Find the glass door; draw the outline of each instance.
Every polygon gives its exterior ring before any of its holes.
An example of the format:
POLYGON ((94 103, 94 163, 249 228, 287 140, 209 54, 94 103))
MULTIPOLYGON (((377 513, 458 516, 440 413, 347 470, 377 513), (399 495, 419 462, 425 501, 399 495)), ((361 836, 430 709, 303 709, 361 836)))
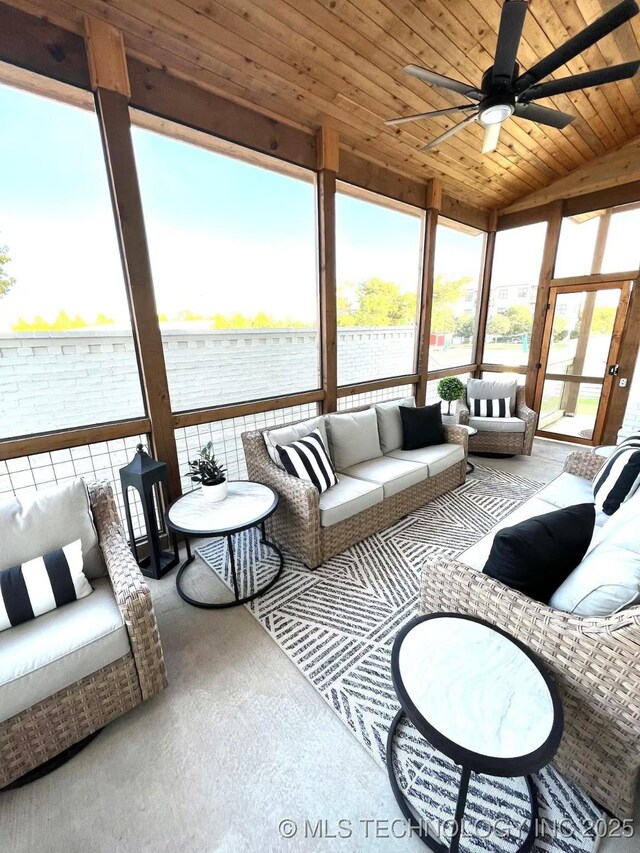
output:
POLYGON ((535 408, 540 414, 537 432, 543 436, 593 445, 599 445, 605 422, 609 399, 618 369, 617 358, 630 292, 630 282, 609 282, 596 284, 551 286, 543 339, 542 362, 536 389, 535 408))

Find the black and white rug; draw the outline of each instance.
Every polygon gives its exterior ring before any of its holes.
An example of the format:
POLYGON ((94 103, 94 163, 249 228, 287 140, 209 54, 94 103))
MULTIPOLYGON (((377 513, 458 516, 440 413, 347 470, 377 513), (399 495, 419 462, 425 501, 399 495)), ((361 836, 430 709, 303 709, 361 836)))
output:
MULTIPOLYGON (((399 706, 392 683, 390 668, 391 646, 401 626, 416 615, 422 564, 431 557, 455 557, 475 542, 542 486, 528 479, 478 466, 473 477, 454 491, 436 499, 389 528, 356 545, 312 572, 287 554, 284 574, 274 588, 247 606, 271 636, 308 679, 380 765, 385 766, 387 732, 399 706)), ((526 784, 523 779, 500 779, 472 775, 466 812, 467 826, 460 850, 466 853, 512 853, 524 839, 529 812, 526 784)), ((426 743, 409 722, 402 722, 396 742, 396 775, 417 813, 447 834, 446 822, 453 819, 460 769, 426 743)), ((535 779, 540 809, 539 836, 533 849, 538 853, 591 853, 597 848, 587 829, 603 815, 585 794, 548 766, 535 779)), ((241 571, 241 596, 267 582, 275 570, 276 558, 260 545, 257 529, 238 535, 235 540, 237 565, 253 567, 249 572, 241 571)), ((196 550, 227 585, 231 585, 223 540, 216 540, 196 550)))

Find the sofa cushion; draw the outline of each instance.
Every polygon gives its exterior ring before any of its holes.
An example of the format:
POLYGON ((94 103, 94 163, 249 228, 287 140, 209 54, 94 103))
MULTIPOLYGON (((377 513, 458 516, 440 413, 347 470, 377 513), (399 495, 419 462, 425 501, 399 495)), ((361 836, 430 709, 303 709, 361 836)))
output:
POLYGON ((381 452, 385 454, 401 448, 403 440, 402 423, 400 412, 400 406, 407 407, 415 407, 415 397, 407 397, 403 399, 376 404, 375 408, 377 419, 381 452))
POLYGON ((293 476, 312 483, 321 494, 326 491, 337 483, 336 474, 320 432, 316 429, 308 435, 288 445, 282 446, 277 444, 277 450, 286 471, 293 476))
POLYGON ((636 492, 640 486, 640 449, 633 446, 622 446, 613 453, 597 473, 593 481, 593 497, 598 511, 610 516, 614 514, 624 502, 628 501, 636 492))
POLYGON ((482 572, 537 601, 547 603, 554 592, 583 559, 590 544, 593 533, 595 518, 595 509, 593 503, 589 502, 560 509, 521 521, 496 532, 488 559, 482 572))
POLYGON ((344 473, 350 476, 383 486, 385 499, 428 478, 429 474, 428 466, 423 464, 401 460, 388 456, 362 462, 347 469, 344 473))
POLYGON ((399 449, 388 454, 389 456, 406 461, 428 465, 429 477, 433 477, 464 459, 463 445, 448 443, 407 451, 399 449))
POLYGON ((333 461, 338 471, 344 471, 348 468, 361 462, 383 456, 380 446, 376 412, 371 408, 363 411, 341 414, 334 414, 326 416, 329 445, 333 461))
POLYGON ((0 570, 15 566, 49 553, 77 539, 81 539, 84 573, 90 579, 106 575, 106 567, 98 543, 98 538, 91 510, 86 485, 80 477, 70 482, 24 497, 9 497, 0 500, 0 570))
POLYGON ((416 408, 406 407, 400 407, 403 435, 402 450, 415 450, 425 447, 444 443, 446 439, 442 421, 441 408, 441 402, 416 408))
POLYGON ((478 379, 471 378, 467 380, 467 399, 471 398, 476 399, 490 399, 509 398, 511 414, 515 414, 517 398, 517 380, 500 380, 478 379))
POLYGON ((130 650, 128 635, 108 578, 95 579, 93 594, 6 631, 0 633, 0 721, 6 720, 66 687, 127 654, 130 650))
POLYGON ((640 516, 640 492, 624 503, 596 534, 588 552, 582 561, 552 596, 549 603, 552 607, 585 616, 601 616, 608 615, 640 601, 640 538, 638 534, 638 520, 640 516))
POLYGON ((496 533, 500 530, 532 517, 555 511, 558 507, 534 496, 503 519, 497 524, 481 539, 457 557, 456 561, 481 572, 489 556, 496 533))
MULTIPOLYGON (((591 480, 567 472, 563 472, 555 479, 544 487, 536 494, 536 498, 547 502, 558 508, 593 501, 591 480)), ((596 523, 602 523, 601 519, 596 519, 596 523)))
POLYGON ((324 417, 319 416, 303 422, 274 429, 264 431, 263 435, 268 453, 274 463, 280 468, 285 471, 284 466, 276 449, 278 444, 282 446, 290 444, 299 439, 308 435, 316 429, 319 431, 326 446, 328 448, 327 434, 324 417))
POLYGON ((340 474, 336 485, 322 494, 319 501, 321 527, 328 527, 359 513, 382 501, 384 496, 383 488, 378 484, 340 474))
POLYGON ((22 565, 0 570, 0 631, 14 627, 38 616, 91 594, 93 590, 83 572, 82 551, 81 541, 78 539, 50 553, 26 562, 22 565))
POLYGON ((514 417, 469 417, 469 426, 483 432, 518 433, 525 433, 526 423, 521 419, 514 417))

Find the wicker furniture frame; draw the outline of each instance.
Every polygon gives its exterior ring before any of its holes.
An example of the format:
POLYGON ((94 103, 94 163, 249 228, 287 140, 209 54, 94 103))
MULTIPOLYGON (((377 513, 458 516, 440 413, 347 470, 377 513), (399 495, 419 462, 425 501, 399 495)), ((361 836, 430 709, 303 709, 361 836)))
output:
POLYGON ((0 724, 0 788, 5 786, 158 693, 167 686, 165 664, 149 590, 129 547, 119 518, 110 486, 105 483, 89 483, 88 487, 91 506, 110 581, 129 636, 131 650, 120 659, 102 668, 0 724))
MULTIPOLYGON (((269 538, 299 558, 307 567, 314 569, 333 556, 371 535, 387 527, 412 511, 464 482, 466 477, 468 436, 467 431, 454 426, 444 426, 447 442, 463 445, 465 455, 463 460, 440 473, 404 490, 353 516, 328 527, 321 527, 318 490, 312 484, 294 477, 277 467, 267 452, 262 430, 243 433, 242 438, 249 479, 273 487, 280 494, 280 505, 277 512, 266 522, 269 538)), ((347 411, 361 411, 370 407, 364 405, 347 411)))
MULTIPOLYGON (((511 432, 479 431, 469 439, 469 453, 494 453, 514 455, 531 455, 533 443, 538 421, 538 414, 525 404, 524 388, 518 388, 516 400, 516 409, 515 416, 525 421, 525 432, 511 432)), ((457 402, 455 411, 459 424, 469 424, 470 412, 466 400, 466 391, 465 398, 457 402)))
MULTIPOLYGON (((588 618, 556 610, 526 597, 484 574, 453 561, 439 560, 425 565, 421 580, 420 609, 422 613, 449 612, 478 616, 503 629, 527 645, 545 662, 560 692, 565 715, 564 736, 554 762, 558 769, 579 784, 600 804, 621 819, 631 818, 640 764, 640 605, 610 616, 588 618)), ((564 471, 589 479, 593 478, 605 460, 588 452, 575 452, 567 458, 564 471)))

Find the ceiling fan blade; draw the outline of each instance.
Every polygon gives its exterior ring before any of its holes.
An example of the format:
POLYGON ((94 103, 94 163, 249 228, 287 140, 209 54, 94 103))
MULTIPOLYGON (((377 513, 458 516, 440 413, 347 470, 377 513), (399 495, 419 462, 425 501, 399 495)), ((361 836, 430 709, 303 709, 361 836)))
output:
POLYGON ((510 83, 514 73, 517 55, 528 5, 527 0, 505 0, 502 9, 492 76, 494 83, 502 81, 510 83))
POLYGON ((495 123, 497 124, 486 125, 484 129, 484 134, 482 146, 482 153, 484 154, 489 153, 495 150, 497 146, 501 127, 501 123, 495 123))
POLYGON ((456 134, 469 124, 476 120, 477 113, 472 114, 474 115, 469 116, 462 121, 455 125, 445 132, 425 145, 419 150, 423 151, 429 151, 436 147, 447 139, 456 134))
POLYGON ((432 111, 425 113, 391 119, 384 121, 386 125, 392 126, 427 118, 430 118, 447 115, 461 111, 464 112, 471 110, 477 110, 477 104, 466 104, 432 111))
POLYGON ((527 102, 541 98, 549 97, 559 94, 613 82, 633 77, 640 67, 640 60, 625 63, 570 76, 532 86, 526 92, 525 98, 527 102))
POLYGON ((404 72, 424 82, 442 87, 466 96, 473 99, 478 100, 482 97, 482 93, 474 87, 467 83, 459 81, 415 65, 408 65, 403 68, 404 72))
POLYGON ((557 110, 550 109, 536 104, 524 103, 518 103, 515 108, 514 116, 532 121, 559 129, 566 127, 575 117, 557 110))
POLYGON ((597 19, 519 77, 516 84, 517 93, 522 93, 535 83, 544 78, 630 19, 640 10, 635 0, 624 0, 609 11, 597 19))

